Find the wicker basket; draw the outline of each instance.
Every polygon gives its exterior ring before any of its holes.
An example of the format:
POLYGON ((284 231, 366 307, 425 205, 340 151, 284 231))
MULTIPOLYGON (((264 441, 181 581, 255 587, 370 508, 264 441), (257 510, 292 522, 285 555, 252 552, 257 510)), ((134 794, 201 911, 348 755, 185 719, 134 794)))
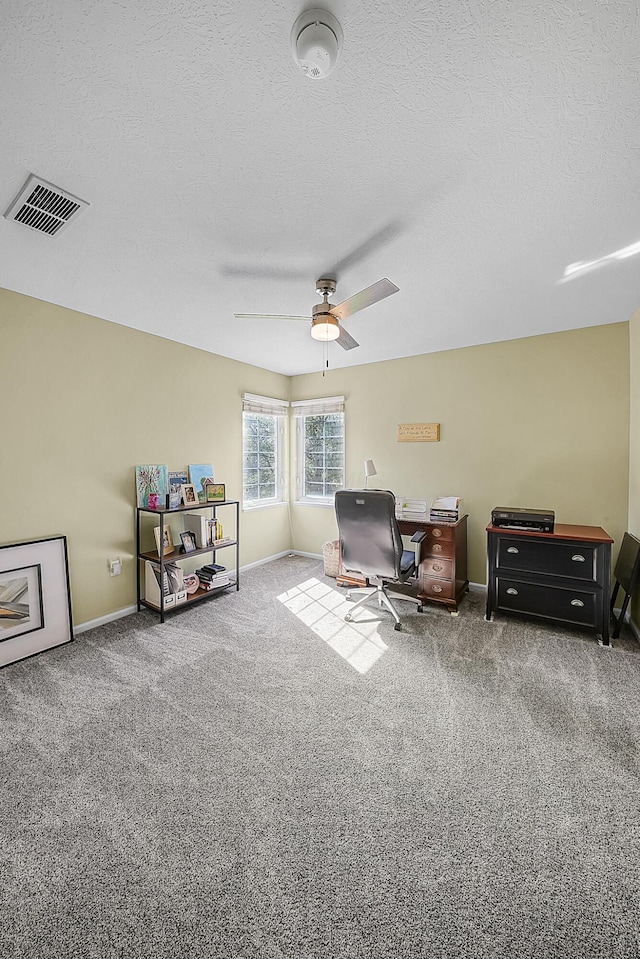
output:
POLYGON ((325 542, 322 547, 324 564, 324 574, 334 578, 338 576, 340 569, 340 542, 338 540, 325 542))

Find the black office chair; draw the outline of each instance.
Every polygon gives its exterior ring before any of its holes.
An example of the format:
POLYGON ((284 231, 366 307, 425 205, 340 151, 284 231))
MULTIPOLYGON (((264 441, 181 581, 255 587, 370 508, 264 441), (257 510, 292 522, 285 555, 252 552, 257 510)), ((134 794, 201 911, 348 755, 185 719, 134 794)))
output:
POLYGON ((415 533, 411 541, 416 543, 416 551, 404 550, 402 540, 395 514, 395 496, 389 491, 364 489, 360 490, 340 490, 335 495, 335 505, 340 541, 342 566, 346 573, 359 573, 368 579, 371 587, 348 590, 347 598, 353 593, 364 593, 345 617, 346 622, 352 621, 354 611, 375 596, 380 607, 386 607, 394 617, 396 631, 401 628, 400 617, 389 596, 417 604, 418 611, 422 612, 422 603, 418 598, 389 590, 389 585, 404 583, 416 574, 419 563, 419 545, 426 534, 422 532, 415 533))
POLYGON ((614 622, 613 638, 618 638, 632 593, 636 590, 640 577, 640 541, 630 533, 625 532, 614 571, 615 583, 610 602, 610 612, 614 622), (624 593, 623 604, 617 620, 615 614, 615 602, 620 587, 624 593))

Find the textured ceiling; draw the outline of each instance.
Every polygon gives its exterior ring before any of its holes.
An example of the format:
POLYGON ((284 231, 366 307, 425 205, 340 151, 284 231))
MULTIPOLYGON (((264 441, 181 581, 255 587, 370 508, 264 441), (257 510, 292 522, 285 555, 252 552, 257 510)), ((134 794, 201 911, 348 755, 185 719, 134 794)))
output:
POLYGON ((290 26, 306 5, 282 0, 147 0, 137 3, 108 0, 3 0, 0 21, 0 210, 4 212, 31 171, 91 204, 67 230, 53 238, 0 218, 0 286, 287 374, 321 369, 324 352, 303 323, 233 319, 234 312, 310 314, 318 276, 337 274, 336 303, 387 275, 401 290, 344 324, 362 346, 348 353, 330 344, 329 365, 335 367, 628 319, 640 303, 640 256, 611 260, 559 283, 568 264, 599 259, 640 240, 639 6, 626 0, 540 0, 534 4, 500 0, 327 2, 344 30, 344 48, 336 70, 324 81, 309 81, 297 70, 289 49, 290 26))

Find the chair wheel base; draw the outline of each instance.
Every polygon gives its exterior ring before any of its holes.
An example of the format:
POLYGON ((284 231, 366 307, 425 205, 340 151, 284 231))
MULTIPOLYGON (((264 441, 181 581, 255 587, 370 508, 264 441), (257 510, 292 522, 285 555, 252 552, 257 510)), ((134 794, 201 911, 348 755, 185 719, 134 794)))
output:
POLYGON ((395 623, 394 626, 394 630, 396 631, 400 631, 401 629, 401 624, 399 623, 395 623))
POLYGON ((417 605, 417 611, 418 613, 422 613, 424 611, 424 607, 423 605, 419 605, 418 607, 417 605))
POLYGON ((344 616, 344 621, 347 622, 351 622, 353 618, 351 614, 349 613, 344 616))

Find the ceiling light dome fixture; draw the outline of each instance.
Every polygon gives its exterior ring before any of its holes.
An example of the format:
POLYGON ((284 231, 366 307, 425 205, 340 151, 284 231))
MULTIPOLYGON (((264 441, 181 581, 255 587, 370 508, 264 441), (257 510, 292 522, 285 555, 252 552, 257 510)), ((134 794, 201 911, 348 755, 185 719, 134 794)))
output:
POLYGON ((311 335, 314 339, 326 342, 338 339, 340 335, 340 328, 337 319, 329 313, 325 313, 313 317, 311 331, 311 335))
POLYGON ((301 14, 293 25, 290 38, 292 54, 301 71, 310 79, 322 79, 329 75, 337 63, 343 44, 343 33, 339 22, 333 15, 323 9, 313 8, 301 14))

